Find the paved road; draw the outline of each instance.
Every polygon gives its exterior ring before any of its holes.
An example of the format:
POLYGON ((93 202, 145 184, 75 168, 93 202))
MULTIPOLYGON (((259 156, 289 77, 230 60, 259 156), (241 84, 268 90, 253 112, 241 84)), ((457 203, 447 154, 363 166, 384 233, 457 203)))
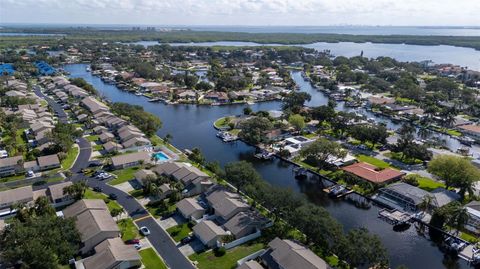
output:
POLYGON ((80 150, 79 154, 74 164, 71 168, 71 172, 76 173, 80 172, 82 169, 88 167, 89 160, 92 152, 92 150, 90 142, 86 139, 82 137, 78 139, 79 141, 78 143, 80 150))
POLYGON ((60 104, 59 104, 49 97, 45 95, 41 92, 40 87, 36 85, 34 85, 33 88, 36 95, 46 100, 48 103, 57 114, 58 118, 61 123, 66 123, 68 122, 68 118, 67 115, 60 104))
POLYGON ((149 216, 148 218, 140 220, 136 222, 138 226, 147 226, 152 233, 147 237, 151 243, 163 258, 167 265, 169 267, 173 269, 196 269, 191 263, 178 249, 166 231, 161 228, 156 221, 156 220, 149 216))

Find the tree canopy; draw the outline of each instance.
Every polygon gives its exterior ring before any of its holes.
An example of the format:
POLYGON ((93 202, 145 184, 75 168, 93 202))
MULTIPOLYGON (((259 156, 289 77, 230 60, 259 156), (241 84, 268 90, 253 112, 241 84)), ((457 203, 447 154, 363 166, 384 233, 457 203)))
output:
POLYGON ((305 158, 307 162, 317 166, 317 167, 322 168, 326 163, 329 158, 342 158, 346 156, 347 152, 337 143, 324 138, 319 138, 308 146, 304 147, 300 150, 300 155, 305 158))
POLYGON ((133 105, 125 103, 114 103, 112 106, 112 111, 117 114, 123 116, 127 117, 133 124, 141 130, 148 136, 154 135, 156 131, 162 127, 162 123, 160 119, 156 116, 148 112, 144 111, 143 107, 137 105, 133 105))

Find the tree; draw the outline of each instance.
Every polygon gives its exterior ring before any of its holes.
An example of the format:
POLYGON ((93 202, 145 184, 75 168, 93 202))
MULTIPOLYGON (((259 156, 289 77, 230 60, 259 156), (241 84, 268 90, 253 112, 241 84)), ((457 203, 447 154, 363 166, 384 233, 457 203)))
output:
POLYGON ((205 161, 205 156, 204 158, 203 154, 199 148, 196 147, 191 150, 191 154, 187 157, 191 160, 201 165, 204 165, 206 160, 205 161))
POLYGON ((312 108, 311 113, 311 117, 316 120, 317 120, 321 123, 335 117, 335 109, 329 106, 318 106, 320 107, 316 107, 312 108))
POLYGON ((131 122, 148 136, 154 135, 157 130, 161 128, 162 124, 161 120, 156 116, 148 112, 144 111, 143 107, 138 105, 133 105, 126 103, 114 103, 111 107, 113 112, 119 115, 123 116, 128 117, 131 122))
POLYGON ((301 115, 297 114, 292 114, 294 115, 290 115, 289 119, 288 117, 288 122, 293 126, 296 131, 300 131, 305 128, 305 123, 304 119, 301 115))
POLYGON ((249 107, 245 107, 243 110, 243 114, 246 115, 250 115, 252 113, 252 109, 249 107))
POLYGON ((350 131, 352 137, 359 140, 363 143, 367 141, 371 142, 372 146, 372 148, 375 148, 375 145, 379 143, 385 143, 388 136, 387 128, 383 125, 379 124, 377 125, 357 125, 351 128, 350 131))
POLYGON ((454 228, 460 231, 468 221, 469 216, 464 206, 458 201, 455 201, 434 210, 432 217, 429 224, 439 229, 443 229, 447 227, 454 228))
POLYGON ((68 195, 72 197, 74 200, 78 200, 82 199, 86 191, 87 187, 86 183, 84 181, 80 181, 78 182, 71 184, 73 185, 68 186, 63 189, 63 193, 68 195))
POLYGON ((239 125, 240 130, 239 137, 243 139, 248 143, 255 145, 268 142, 268 138, 264 135, 273 128, 273 124, 268 118, 260 117, 256 116, 258 117, 253 117, 242 122, 239 125))
POLYGON ((480 177, 480 171, 466 158, 449 155, 439 155, 429 162, 428 169, 429 172, 437 176, 445 181, 446 188, 453 187, 461 189, 459 193, 463 199, 466 193, 469 193, 469 195, 473 195, 473 185, 480 177))
POLYGON ((339 258, 346 261, 352 267, 363 267, 368 268, 377 266, 381 266, 380 268, 388 266, 387 251, 382 245, 378 236, 376 235, 369 234, 367 229, 363 228, 358 229, 353 229, 348 232, 345 238, 341 242, 337 250, 337 254, 339 258))
POLYGON ((165 144, 169 144, 170 143, 172 138, 173 138, 171 134, 169 133, 167 133, 165 137, 164 136, 163 140, 165 144))
POLYGON ((284 111, 287 110, 291 111, 294 113, 299 113, 300 111, 303 107, 305 103, 306 102, 311 100, 311 95, 305 92, 292 92, 286 96, 283 100, 282 108, 284 111))
POLYGON ((225 165, 225 177, 227 181, 236 186, 237 190, 240 192, 247 184, 251 184, 258 180, 260 180, 260 176, 257 172, 253 167, 251 163, 244 161, 238 161, 240 162, 235 162, 225 165))
POLYGON ((309 145, 305 147, 300 150, 300 156, 306 159, 306 161, 316 166, 320 169, 323 168, 327 160, 331 158, 344 158, 347 153, 339 144, 333 141, 328 140, 324 138, 320 138, 315 141, 309 145))

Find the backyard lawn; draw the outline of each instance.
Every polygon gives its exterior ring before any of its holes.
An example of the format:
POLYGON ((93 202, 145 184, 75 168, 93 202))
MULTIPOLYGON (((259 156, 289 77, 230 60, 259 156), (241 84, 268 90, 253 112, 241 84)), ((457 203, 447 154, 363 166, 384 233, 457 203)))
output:
POLYGON ((178 242, 189 235, 192 231, 192 230, 189 225, 191 225, 189 223, 185 223, 172 227, 171 227, 166 230, 176 242, 178 242))
POLYGON ((360 155, 356 155, 356 157, 359 161, 368 163, 378 167, 379 168, 392 168, 390 164, 384 161, 370 156, 359 154, 360 155))
POLYGON ((229 250, 227 250, 226 254, 220 257, 216 257, 213 251, 204 252, 199 254, 194 254, 188 257, 192 260, 198 262, 198 268, 203 269, 209 269, 213 268, 218 269, 230 269, 236 267, 236 262, 240 259, 245 257, 255 252, 264 248, 264 246, 262 243, 258 243, 250 245, 248 243, 229 250))
POLYGON ((114 174, 118 177, 114 179, 109 182, 108 183, 108 184, 113 185, 115 185, 123 183, 128 181, 134 178, 134 174, 136 173, 139 168, 140 167, 129 167, 131 168, 127 168, 120 170, 119 170, 112 172, 114 174))
POLYGON ((424 177, 418 177, 417 179, 419 184, 418 187, 422 189, 427 191, 431 191, 440 187, 441 187, 445 188, 445 184, 441 182, 428 178, 424 177))
POLYGON ((216 126, 218 128, 228 128, 229 126, 230 121, 231 123, 231 118, 229 117, 223 117, 219 119, 214 122, 214 126, 216 126))
POLYGON ((94 146, 93 147, 94 152, 95 151, 99 151, 103 150, 103 145, 96 145, 94 146))
POLYGON ((164 263, 152 248, 150 248, 139 251, 143 265, 144 263, 145 269, 167 269, 167 267, 164 263))
POLYGON ((138 229, 134 224, 132 219, 131 218, 127 218, 121 220, 117 222, 119 228, 121 232, 122 238, 125 241, 141 237, 138 231, 138 229))
POLYGON ((87 136, 86 139, 91 142, 97 141, 99 138, 99 136, 97 135, 89 135, 91 136, 87 136))
POLYGON ((79 152, 79 148, 77 147, 72 147, 67 153, 67 155, 65 159, 61 161, 61 165, 63 169, 70 169, 72 166, 79 152))
POLYGON ((122 207, 116 201, 108 199, 108 198, 105 194, 96 192, 90 189, 87 189, 84 196, 84 199, 99 199, 106 200, 106 198, 108 202, 107 205, 109 210, 111 211, 114 209, 122 209, 122 207))
POLYGON ((146 207, 150 214, 152 214, 155 218, 159 218, 172 213, 175 212, 176 208, 176 205, 174 204, 169 204, 167 208, 163 208, 163 206, 162 205, 158 205, 152 206, 147 204, 146 207))

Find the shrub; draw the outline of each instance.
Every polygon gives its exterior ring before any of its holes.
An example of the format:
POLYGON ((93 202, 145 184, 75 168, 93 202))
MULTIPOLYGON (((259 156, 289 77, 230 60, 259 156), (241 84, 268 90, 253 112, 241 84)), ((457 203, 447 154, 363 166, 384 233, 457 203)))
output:
POLYGON ((219 247, 221 248, 215 248, 214 251, 215 256, 218 257, 224 256, 226 253, 226 249, 223 247, 219 247))
POLYGON ((404 182, 413 186, 417 186, 419 185, 418 178, 420 176, 413 174, 409 174, 411 175, 408 175, 403 178, 403 182, 404 182))

